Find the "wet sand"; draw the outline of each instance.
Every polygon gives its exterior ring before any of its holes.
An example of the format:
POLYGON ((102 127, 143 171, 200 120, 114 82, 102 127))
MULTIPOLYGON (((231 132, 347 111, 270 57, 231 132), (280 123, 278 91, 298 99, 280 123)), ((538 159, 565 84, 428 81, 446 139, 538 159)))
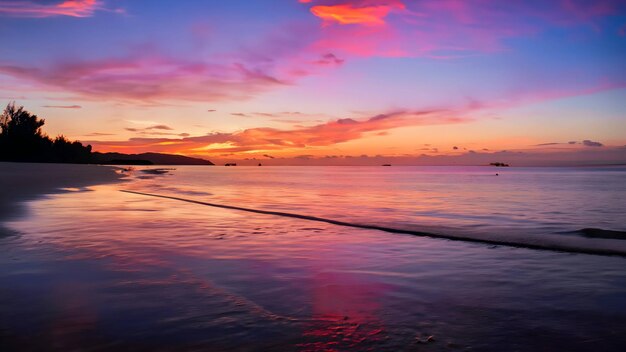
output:
POLYGON ((25 210, 23 203, 50 194, 64 192, 64 189, 79 189, 95 185, 122 181, 122 175, 116 172, 116 167, 92 165, 62 164, 20 163, 0 162, 0 184, 2 188, 0 195, 0 236, 8 235, 9 231, 2 226, 2 222, 23 214, 25 210))

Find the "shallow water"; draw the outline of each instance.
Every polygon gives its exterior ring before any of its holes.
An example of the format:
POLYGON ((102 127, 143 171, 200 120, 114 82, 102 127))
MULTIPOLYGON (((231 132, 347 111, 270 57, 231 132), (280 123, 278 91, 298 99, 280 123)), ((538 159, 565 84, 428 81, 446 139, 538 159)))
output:
POLYGON ((345 220, 408 224, 432 228, 488 230, 532 231, 538 235, 591 227, 624 230, 624 170, 554 169, 527 170, 426 168, 218 168, 179 167, 170 175, 150 177, 136 171, 128 182, 53 195, 30 203, 28 215, 7 225, 20 234, 0 239, 0 348, 39 350, 224 350, 369 351, 428 350, 518 350, 621 351, 626 340, 626 258, 512 248, 396 234, 217 208, 119 192, 124 189, 173 195, 225 204, 301 213, 345 220))
POLYGON ((512 243, 580 251, 616 252, 626 256, 626 241, 587 239, 579 231, 586 228, 626 231, 626 167, 588 168, 515 168, 469 167, 261 167, 232 168, 216 167, 207 172, 204 167, 182 167, 166 177, 141 176, 125 188, 129 190, 262 210, 286 212, 363 225, 372 225, 385 228, 440 234, 449 237, 512 243))
POLYGON ((128 189, 156 191, 165 194, 188 195, 196 199, 274 210, 284 210, 311 215, 334 218, 391 223, 407 223, 432 227, 472 228, 487 232, 504 228, 520 232, 538 234, 554 233, 591 227, 626 231, 626 167, 596 168, 510 168, 474 167, 273 167, 222 168, 180 167, 167 178, 152 178, 129 185, 128 189))

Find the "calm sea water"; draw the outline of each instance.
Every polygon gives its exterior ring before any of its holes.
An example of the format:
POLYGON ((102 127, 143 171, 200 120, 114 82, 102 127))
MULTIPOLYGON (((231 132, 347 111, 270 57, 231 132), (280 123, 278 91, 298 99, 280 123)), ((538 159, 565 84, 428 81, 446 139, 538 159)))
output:
POLYGON ((489 245, 383 232, 221 208, 121 192, 128 190, 234 206, 293 213, 355 223, 441 233, 470 238, 508 239, 521 243, 549 237, 546 247, 554 243, 624 245, 618 240, 585 239, 575 231, 586 228, 626 231, 626 168, 576 169, 357 167, 177 167, 168 175, 150 175, 135 170, 125 182, 66 192, 30 202, 28 214, 6 225, 18 234, 0 239, 0 345, 9 349, 102 350, 214 350, 251 351, 276 350, 317 351, 486 350, 491 351, 584 350, 622 351, 626 340, 626 258, 489 245))
POLYGON ((163 179, 143 176, 125 188, 129 190, 247 208, 291 213, 347 222, 360 225, 373 225, 387 228, 439 234, 464 239, 480 239, 524 245, 536 245, 547 248, 568 248, 580 250, 614 250, 626 255, 626 241, 615 241, 584 238, 579 231, 586 228, 626 231, 626 167, 598 168, 517 168, 467 167, 285 167, 214 168, 209 171, 202 167, 182 167, 163 179))

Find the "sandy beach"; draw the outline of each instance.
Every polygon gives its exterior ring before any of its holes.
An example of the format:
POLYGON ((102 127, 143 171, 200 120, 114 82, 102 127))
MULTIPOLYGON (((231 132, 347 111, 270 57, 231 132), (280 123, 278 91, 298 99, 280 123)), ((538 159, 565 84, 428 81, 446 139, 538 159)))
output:
POLYGON ((4 231, 2 222, 18 215, 25 210, 23 202, 50 194, 63 192, 65 188, 82 188, 104 183, 119 182, 123 176, 116 172, 116 167, 93 165, 59 164, 20 163, 0 162, 0 184, 3 188, 0 194, 0 234, 4 231))

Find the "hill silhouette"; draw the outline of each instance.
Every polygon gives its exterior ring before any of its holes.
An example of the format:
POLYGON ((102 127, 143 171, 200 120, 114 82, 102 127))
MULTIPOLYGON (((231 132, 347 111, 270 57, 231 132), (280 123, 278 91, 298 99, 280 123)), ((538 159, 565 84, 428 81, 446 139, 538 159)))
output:
POLYGON ((119 153, 106 153, 94 152, 92 155, 92 159, 94 163, 102 164, 127 165, 149 165, 153 164, 166 165, 215 165, 210 161, 199 158, 188 157, 180 155, 165 154, 159 153, 125 154, 119 153))
POLYGON ((209 161, 204 159, 187 157, 178 155, 155 153, 131 154, 92 152, 92 145, 85 146, 77 141, 71 141, 62 135, 52 139, 43 132, 42 128, 46 121, 25 110, 23 106, 17 107, 14 102, 8 104, 0 116, 0 161, 19 162, 65 163, 86 164, 90 163, 97 164, 119 164, 148 165, 152 164, 171 165, 214 165, 209 161))

